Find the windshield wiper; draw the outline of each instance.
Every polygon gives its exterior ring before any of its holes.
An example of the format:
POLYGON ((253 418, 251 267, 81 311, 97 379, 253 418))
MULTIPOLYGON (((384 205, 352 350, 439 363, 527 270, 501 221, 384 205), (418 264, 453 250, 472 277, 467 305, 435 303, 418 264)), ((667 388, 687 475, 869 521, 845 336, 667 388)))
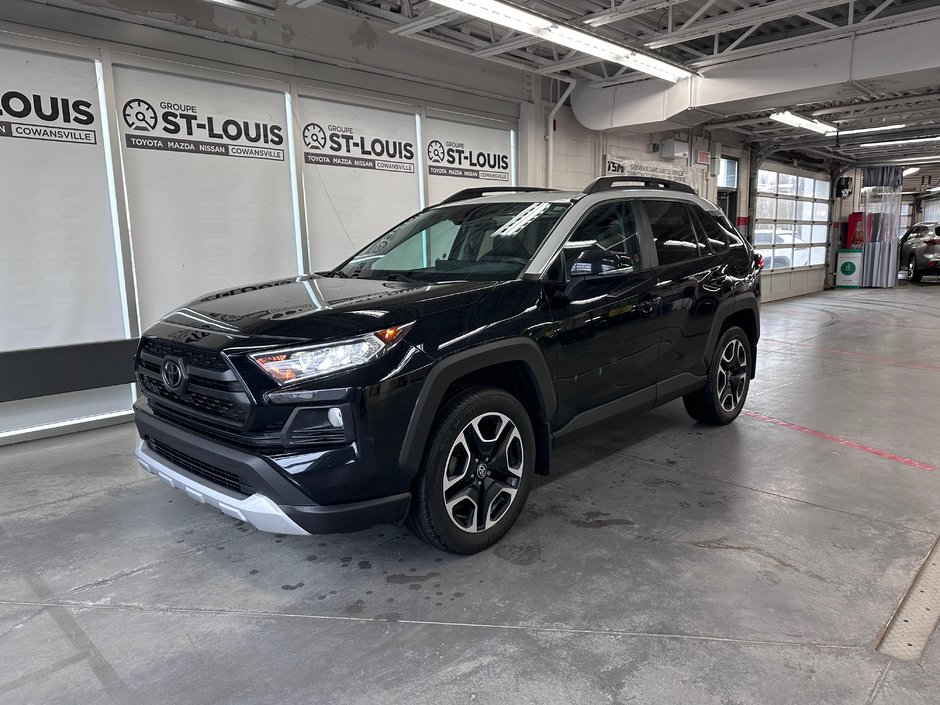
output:
POLYGON ((349 278, 349 275, 345 274, 341 269, 337 269, 333 270, 330 270, 327 274, 328 277, 349 278))
POLYGON ((417 283, 424 283, 419 280, 402 274, 396 273, 391 273, 382 277, 382 279, 389 281, 397 281, 417 283))

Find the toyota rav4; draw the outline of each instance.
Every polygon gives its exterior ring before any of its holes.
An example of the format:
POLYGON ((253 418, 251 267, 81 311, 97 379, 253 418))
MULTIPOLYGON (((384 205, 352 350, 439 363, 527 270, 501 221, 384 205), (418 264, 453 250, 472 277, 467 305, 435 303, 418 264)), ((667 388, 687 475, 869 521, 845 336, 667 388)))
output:
POLYGON ((719 209, 682 184, 660 180, 604 177, 580 193, 531 188, 467 189, 399 224, 333 270, 217 292, 191 302, 164 317, 143 335, 136 358, 136 376, 143 394, 135 406, 140 465, 190 496, 265 531, 300 534, 361 530, 378 523, 406 523, 420 538, 445 551, 472 554, 500 540, 522 511, 535 474, 549 474, 551 449, 563 436, 627 411, 647 409, 681 397, 691 417, 707 424, 728 424, 740 413, 753 375, 759 332, 760 260, 719 209))

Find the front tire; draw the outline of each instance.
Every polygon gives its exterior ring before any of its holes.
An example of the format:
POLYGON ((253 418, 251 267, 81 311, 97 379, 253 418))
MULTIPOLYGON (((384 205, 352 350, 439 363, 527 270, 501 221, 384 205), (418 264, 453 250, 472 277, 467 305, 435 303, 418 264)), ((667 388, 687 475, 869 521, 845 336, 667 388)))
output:
POLYGON ((528 414, 518 399, 501 389, 490 387, 474 387, 463 392, 447 403, 432 431, 416 483, 414 499, 407 525, 418 537, 439 549, 458 554, 476 553, 494 544, 506 534, 521 512, 530 489, 535 466, 536 445, 534 431, 528 414))
POLYGON ((908 278, 909 282, 913 283, 917 283, 921 282, 923 274, 916 272, 916 257, 912 254, 909 260, 908 265, 908 278))
POLYGON ((753 362, 750 342, 745 332, 738 326, 729 326, 722 334, 716 346, 705 387, 683 397, 686 410, 692 418, 698 421, 714 425, 725 425, 735 420, 743 408, 749 387, 753 366, 753 362))

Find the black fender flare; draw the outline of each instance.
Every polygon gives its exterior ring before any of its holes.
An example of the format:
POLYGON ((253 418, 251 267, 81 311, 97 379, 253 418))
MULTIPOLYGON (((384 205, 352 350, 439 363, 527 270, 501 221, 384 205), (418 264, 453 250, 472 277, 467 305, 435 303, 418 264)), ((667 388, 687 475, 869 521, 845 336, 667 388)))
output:
POLYGON ((710 366, 721 331, 727 319, 731 316, 742 311, 751 311, 754 317, 756 337, 751 343, 752 347, 752 354, 756 354, 756 349, 760 331, 759 303, 757 297, 752 294, 738 294, 732 299, 722 302, 715 316, 715 322, 710 331, 706 347, 706 364, 710 366))
POLYGON ((532 373, 542 410, 543 418, 547 421, 554 417, 556 406, 556 398, 553 380, 543 353, 535 342, 529 338, 519 337, 492 342, 464 350, 439 360, 432 368, 424 382, 410 419, 401 448, 399 459, 399 466, 413 477, 419 469, 430 432, 446 391, 454 381, 465 375, 490 366, 510 362, 520 362, 526 365, 532 373))

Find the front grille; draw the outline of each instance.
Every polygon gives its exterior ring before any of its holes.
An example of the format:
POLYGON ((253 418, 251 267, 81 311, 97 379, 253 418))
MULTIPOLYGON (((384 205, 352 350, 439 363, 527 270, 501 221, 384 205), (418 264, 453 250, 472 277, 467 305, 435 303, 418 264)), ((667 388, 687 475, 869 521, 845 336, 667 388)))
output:
POLYGON ((342 428, 308 428, 291 431, 289 437, 292 442, 298 444, 304 443, 317 444, 343 443, 346 439, 346 431, 342 428))
POLYGON ((137 376, 145 394, 157 405, 161 404, 180 413, 188 412, 214 419, 230 428, 243 426, 248 418, 250 407, 249 399, 237 377, 219 353, 179 345, 168 341, 147 338, 143 341, 138 359, 137 376), (161 367, 166 357, 176 358, 185 368, 188 380, 180 391, 174 391, 167 388, 162 380, 161 367))
POLYGON ((199 460, 172 448, 163 443, 152 438, 147 437, 147 444, 153 451, 167 460, 195 475, 214 484, 224 488, 247 496, 253 494, 254 490, 250 485, 237 475, 199 460))
POLYGON ((164 340, 145 338, 142 345, 142 351, 150 353, 155 356, 162 358, 168 356, 172 356, 184 358, 193 366, 219 371, 228 371, 228 366, 220 354, 180 345, 164 340))
POLYGON ((247 418, 247 411, 239 408, 235 403, 189 391, 181 395, 168 390, 162 382, 148 377, 143 377, 142 381, 146 390, 161 397, 184 405, 214 416, 218 416, 240 422, 244 422, 247 418))

